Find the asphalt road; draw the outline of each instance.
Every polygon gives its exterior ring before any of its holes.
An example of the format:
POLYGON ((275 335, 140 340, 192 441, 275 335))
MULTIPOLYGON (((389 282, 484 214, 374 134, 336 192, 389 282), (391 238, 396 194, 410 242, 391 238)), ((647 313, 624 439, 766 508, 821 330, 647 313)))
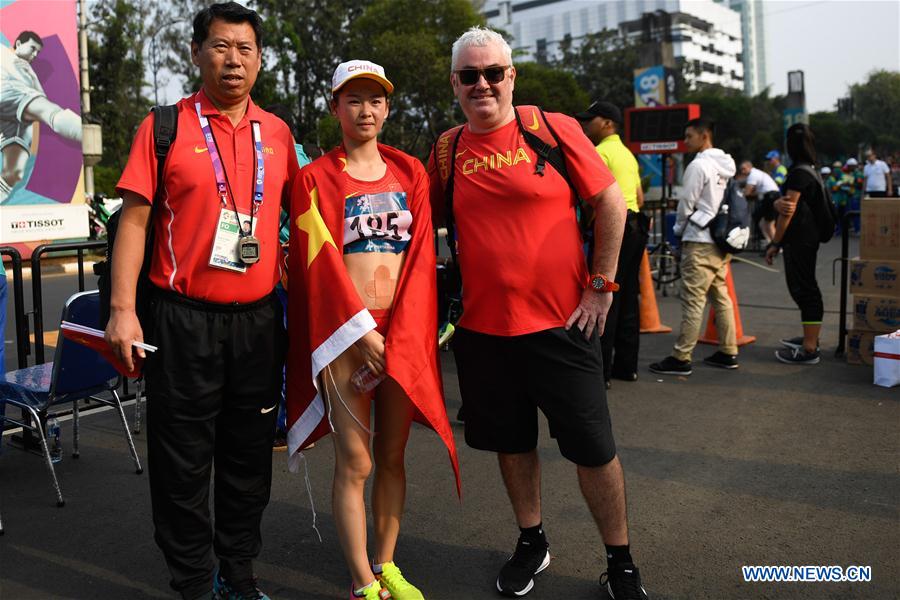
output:
MULTIPOLYGON (((779 337, 799 334, 799 314, 786 292, 783 275, 736 263, 734 270, 744 328, 758 340, 741 350, 739 371, 725 372, 698 364, 690 378, 651 375, 645 366, 669 353, 675 334, 642 336, 640 381, 632 383, 615 382, 608 396, 618 448, 626 472, 632 551, 652 599, 891 599, 900 597, 900 530, 898 526, 900 390, 873 387, 871 368, 852 366, 832 357, 837 337, 837 287, 831 286, 831 260, 839 250, 835 241, 820 254, 819 281, 827 300, 822 363, 817 366, 788 366, 774 360, 779 337), (870 565, 871 583, 743 583, 741 565, 870 565)), ((6 447, 0 457, 0 508, 7 534, 0 538, 0 599, 98 598, 172 598, 165 566, 153 542, 146 474, 135 476, 113 412, 83 419, 80 460, 66 456, 57 469, 68 505, 57 510, 49 480, 39 458, 6 447)), ((408 445, 408 500, 396 562, 430 600, 493 599, 496 572, 514 546, 517 533, 493 456, 464 446, 461 426, 455 425, 462 469, 463 499, 458 501, 447 456, 434 434, 416 425, 408 445)), ((264 549, 256 568, 261 587, 274 599, 346 599, 349 579, 338 545, 330 508, 331 442, 327 438, 308 453, 309 477, 322 543, 312 528, 313 513, 302 475, 289 474, 284 455, 276 453, 272 499, 263 522, 264 549)), ((544 521, 554 558, 528 598, 541 599, 603 598, 596 581, 603 568, 600 540, 579 493, 573 467, 561 458, 544 426, 542 436, 544 521)), ((454 416, 460 403, 451 354, 443 354, 448 411, 454 416)), ((680 314, 676 297, 658 297, 663 321, 677 329, 680 314)), ((694 356, 697 362, 714 348, 701 345, 694 356)), ((71 444, 70 423, 63 423, 64 444, 71 444)), ((137 437, 141 456, 145 458, 144 435, 137 437)))

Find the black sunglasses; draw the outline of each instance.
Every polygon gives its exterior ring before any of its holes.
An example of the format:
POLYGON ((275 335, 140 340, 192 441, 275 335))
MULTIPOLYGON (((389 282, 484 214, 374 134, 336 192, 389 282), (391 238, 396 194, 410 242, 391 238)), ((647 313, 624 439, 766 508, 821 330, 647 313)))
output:
POLYGON ((497 84, 504 80, 506 71, 511 66, 494 66, 483 69, 464 69, 456 70, 455 72, 461 84, 468 86, 475 85, 482 75, 488 84, 497 84))

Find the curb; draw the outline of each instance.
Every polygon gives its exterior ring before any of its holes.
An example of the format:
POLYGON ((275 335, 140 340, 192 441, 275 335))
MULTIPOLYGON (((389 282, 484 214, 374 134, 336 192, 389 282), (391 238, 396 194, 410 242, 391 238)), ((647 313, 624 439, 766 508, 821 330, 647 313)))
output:
MULTIPOLYGON (((70 262, 42 265, 41 272, 42 277, 46 275, 63 274, 78 274, 78 262, 75 260, 70 262)), ((92 261, 84 260, 84 273, 93 275, 93 265, 98 261, 92 261)), ((32 277, 32 270, 30 266, 26 267, 23 266, 22 270, 23 280, 30 280, 32 277)), ((7 269, 6 274, 7 281, 13 281, 13 274, 11 269, 7 269)))

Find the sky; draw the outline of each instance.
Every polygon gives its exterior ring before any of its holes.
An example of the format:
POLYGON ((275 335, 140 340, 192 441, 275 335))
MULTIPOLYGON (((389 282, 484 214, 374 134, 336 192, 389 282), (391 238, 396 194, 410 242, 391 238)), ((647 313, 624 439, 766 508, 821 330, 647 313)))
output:
POLYGON ((835 110, 836 99, 846 96, 849 84, 865 82, 869 72, 878 69, 900 71, 900 0, 763 0, 763 6, 767 61, 767 78, 774 96, 787 93, 787 71, 804 70, 807 110, 811 112, 835 110))

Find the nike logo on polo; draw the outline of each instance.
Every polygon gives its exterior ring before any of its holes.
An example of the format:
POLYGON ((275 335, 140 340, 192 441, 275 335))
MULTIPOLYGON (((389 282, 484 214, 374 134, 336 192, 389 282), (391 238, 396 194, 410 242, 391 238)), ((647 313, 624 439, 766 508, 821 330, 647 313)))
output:
POLYGON ((271 407, 261 409, 260 412, 262 414, 266 414, 274 410, 277 406, 277 404, 276 404, 271 407))
POLYGON ((532 124, 527 125, 528 128, 534 131, 535 131, 539 128, 539 124, 537 116, 537 112, 533 111, 533 119, 532 124))
POLYGON ((457 158, 461 156, 467 152, 470 149, 466 148, 462 150, 462 151, 455 154, 455 158, 457 158))
POLYGON ((198 154, 200 153, 207 152, 209 148, 196 146, 194 148, 194 152, 198 154))

